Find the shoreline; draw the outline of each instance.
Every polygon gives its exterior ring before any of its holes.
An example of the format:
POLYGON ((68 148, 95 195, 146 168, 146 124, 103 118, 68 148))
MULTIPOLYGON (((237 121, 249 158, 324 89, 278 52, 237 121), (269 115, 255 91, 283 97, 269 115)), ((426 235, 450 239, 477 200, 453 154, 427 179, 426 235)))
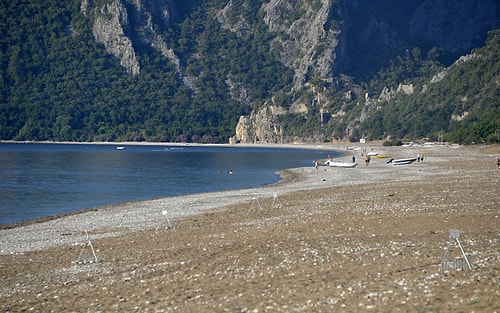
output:
MULTIPOLYGON (((11 144, 17 144, 21 145, 26 144, 57 145, 93 145, 116 146, 195 146, 206 147, 257 148, 264 148, 293 149, 336 151, 345 154, 344 150, 339 148, 339 144, 335 147, 327 143, 321 144, 210 144, 188 143, 158 142, 121 142, 117 143, 113 142, 68 142, 46 141, 8 141, 2 140, 0 143, 11 144)), ((32 218, 30 219, 7 223, 0 223, 0 230, 5 229, 10 229, 27 225, 46 222, 57 219, 77 214, 81 214, 90 211, 96 211, 101 210, 107 207, 124 205, 131 203, 155 200, 165 198, 171 198, 177 196, 167 196, 163 197, 105 204, 93 207, 83 208, 61 213, 56 213, 51 215, 32 218)), ((255 188, 259 188, 279 184, 283 182, 283 177, 278 171, 279 181, 255 188)), ((345 148, 347 143, 343 143, 345 148)))
MULTIPOLYGON (((167 218, 174 221, 180 220, 231 205, 251 203, 255 199, 268 199, 296 192, 334 187, 368 184, 390 180, 395 171, 407 173, 399 179, 405 181, 414 180, 438 173, 436 165, 445 160, 439 157, 440 151, 446 147, 421 148, 420 150, 433 150, 431 161, 421 163, 428 168, 425 172, 413 165, 397 168, 386 164, 385 159, 374 160, 370 166, 365 166, 361 161, 355 169, 338 169, 321 166, 317 172, 313 166, 286 170, 278 173, 282 180, 272 184, 254 188, 185 195, 105 205, 12 224, 7 224, 0 228, 0 254, 7 254, 39 250, 55 246, 70 244, 81 241, 84 229, 97 234, 97 238, 116 236, 131 232, 164 227, 167 218), (164 211, 169 212, 166 217, 164 211), (36 241, 31 240, 38 237, 36 241)), ((382 153, 398 154, 406 156, 418 153, 414 148, 388 147, 367 144, 365 148, 375 148, 382 153)), ((333 151, 334 147, 323 145, 302 145, 301 147, 307 149, 322 147, 333 151)), ((345 153, 340 159, 350 159, 350 155, 345 153)), ((463 148, 463 152, 471 149, 463 148)))
MULTIPOLYGON (((425 149, 425 162, 397 166, 386 164, 384 159, 375 159, 366 167, 363 163, 352 169, 320 167, 318 171, 311 167, 288 170, 282 173, 285 182, 257 189, 201 194, 118 205, 42 223, 0 231, 0 276, 3 282, 0 292, 0 307, 7 312, 33 311, 38 312, 88 311, 101 312, 125 311, 164 312, 414 312, 443 311, 500 312, 499 272, 500 268, 500 194, 500 171, 494 168, 495 157, 500 154, 500 146, 425 149), (459 235, 462 248, 473 269, 460 268, 460 249, 453 244, 443 257, 443 247, 450 243, 451 231, 459 235), (83 228, 87 227, 98 257, 98 262, 93 261, 83 228), (167 208, 172 228, 161 213, 167 208), (443 261, 450 267, 440 270, 443 261)), ((381 151, 403 157, 418 153, 414 148, 378 147, 381 151)))
MULTIPOLYGON (((92 212, 117 209, 122 206, 138 204, 145 202, 157 201, 162 200, 167 200, 171 198, 190 197, 188 196, 228 192, 237 192, 242 189, 237 189, 233 190, 219 191, 194 194, 188 194, 176 196, 154 198, 142 200, 121 202, 92 207, 56 214, 10 223, 0 224, 0 231, 3 230, 12 229, 51 221, 68 217, 75 215, 84 214, 88 212, 92 212)), ((242 190, 250 190, 260 188, 269 188, 273 186, 277 186, 282 184, 286 184, 290 180, 294 180, 298 175, 292 172, 294 170, 298 170, 298 168, 294 169, 287 169, 279 171, 276 174, 280 177, 279 181, 263 186, 245 189, 242 190)))

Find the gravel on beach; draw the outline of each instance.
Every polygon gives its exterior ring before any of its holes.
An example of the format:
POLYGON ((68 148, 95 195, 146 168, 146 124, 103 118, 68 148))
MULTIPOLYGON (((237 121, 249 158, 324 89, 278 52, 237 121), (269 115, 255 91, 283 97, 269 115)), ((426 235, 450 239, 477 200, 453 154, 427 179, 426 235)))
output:
MULTIPOLYGON (((500 154, 499 146, 455 147, 388 147, 375 145, 355 151, 359 164, 356 168, 313 167, 282 171, 283 181, 267 187, 166 198, 101 207, 38 222, 34 221, 0 229, 0 274, 3 282, 0 291, 0 305, 4 312, 34 311, 105 312, 113 311, 170 312, 359 312, 449 312, 500 312, 500 171, 495 169, 494 157, 500 154), (387 158, 373 158, 367 166, 362 157, 369 149, 398 158, 425 154, 424 162, 396 166, 387 164, 387 158), (451 228, 459 230, 459 241, 472 268, 468 270, 456 240, 448 235, 451 228), (447 264, 464 268, 438 270, 449 241, 447 264), (94 262, 91 247, 95 249, 99 262, 94 262), (85 231, 90 235, 92 247, 83 245, 88 242, 85 231), (75 262, 82 254, 83 262, 75 262)), ((350 161, 350 151, 339 160, 350 161)))

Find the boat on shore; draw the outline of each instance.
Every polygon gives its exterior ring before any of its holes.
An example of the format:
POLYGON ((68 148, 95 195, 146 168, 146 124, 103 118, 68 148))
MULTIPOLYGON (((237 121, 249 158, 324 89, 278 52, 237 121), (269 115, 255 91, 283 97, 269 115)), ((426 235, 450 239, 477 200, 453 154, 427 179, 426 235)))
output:
POLYGON ((352 168, 358 165, 357 164, 356 162, 345 162, 329 160, 325 162, 325 166, 326 165, 333 167, 351 168, 352 168))
POLYGON ((392 163, 394 165, 402 165, 411 164, 417 160, 417 158, 405 158, 401 159, 392 159, 387 162, 388 163, 392 163))

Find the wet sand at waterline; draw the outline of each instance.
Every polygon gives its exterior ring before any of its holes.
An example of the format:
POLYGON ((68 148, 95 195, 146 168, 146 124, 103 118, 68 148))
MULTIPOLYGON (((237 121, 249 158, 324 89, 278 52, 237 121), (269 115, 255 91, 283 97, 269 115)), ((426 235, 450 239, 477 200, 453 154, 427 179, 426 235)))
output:
MULTIPOLYGON (((370 149, 398 158, 425 154, 424 162, 395 166, 386 164, 387 159, 372 158, 366 167, 359 151, 355 151, 359 164, 356 168, 312 167, 288 170, 282 173, 284 181, 268 187, 159 199, 102 207, 57 218, 0 229, 0 303, 3 312, 115 312, 337 312, 500 312, 500 171, 495 169, 494 157, 500 155, 500 147, 398 147, 366 146, 370 149), (473 269, 439 271, 451 229, 459 229, 459 241, 473 269), (82 246, 87 240, 83 230, 87 230, 99 261, 94 264, 91 246, 82 246), (84 251, 82 264, 74 263, 84 251)), ((462 257, 459 247, 453 240, 446 259, 452 261, 462 257)), ((351 156, 347 154, 342 159, 349 162, 351 156)))

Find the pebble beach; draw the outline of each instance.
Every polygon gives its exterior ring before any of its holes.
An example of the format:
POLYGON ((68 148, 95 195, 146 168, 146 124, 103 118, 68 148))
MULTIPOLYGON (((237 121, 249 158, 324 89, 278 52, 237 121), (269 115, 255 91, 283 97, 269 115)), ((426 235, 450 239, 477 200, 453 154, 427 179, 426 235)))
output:
MULTIPOLYGON (((495 157, 500 155, 500 146, 471 146, 387 147, 373 143, 355 151, 359 164, 354 168, 315 167, 292 169, 281 172, 282 181, 266 187, 165 198, 93 208, 71 214, 7 226, 0 228, 0 306, 4 312, 115 312, 333 312, 500 312, 500 171, 495 169, 495 157), (425 154, 424 162, 396 166, 387 164, 387 158, 373 158, 367 166, 360 154, 372 151, 398 158, 425 154), (440 269, 446 247, 450 264, 464 264, 453 261, 464 258, 454 238, 450 241, 450 229, 459 230, 459 241, 471 267, 440 269)), ((341 161, 350 162, 352 151, 346 151, 341 161)), ((346 149, 343 145, 325 145, 325 149, 346 149)))

